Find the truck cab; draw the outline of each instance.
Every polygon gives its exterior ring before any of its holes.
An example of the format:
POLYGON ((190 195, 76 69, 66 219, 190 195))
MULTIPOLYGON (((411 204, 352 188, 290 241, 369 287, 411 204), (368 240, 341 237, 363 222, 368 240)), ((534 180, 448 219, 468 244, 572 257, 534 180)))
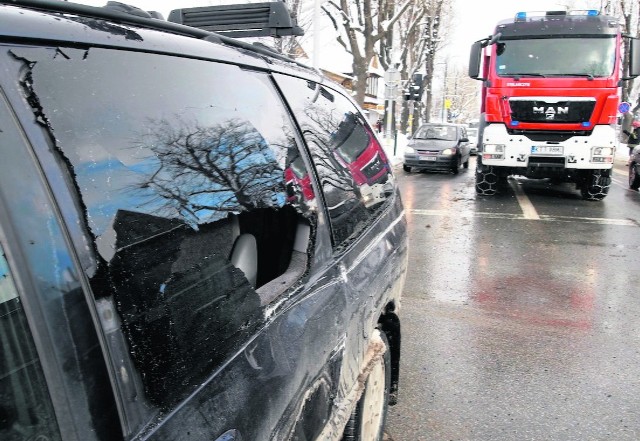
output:
MULTIPOLYGON (((624 79, 621 49, 624 43, 620 25, 615 17, 600 15, 595 11, 552 11, 540 13, 519 13, 512 19, 499 22, 492 36, 473 44, 468 75, 482 81, 482 101, 478 148, 479 154, 476 178, 477 194, 493 195, 508 175, 518 175, 530 178, 549 178, 557 182, 574 182, 586 200, 601 200, 607 195, 611 180, 610 175, 617 144, 617 109, 620 99, 620 82, 624 79)), ((636 43, 632 39, 629 76, 636 77, 639 72, 636 43)))

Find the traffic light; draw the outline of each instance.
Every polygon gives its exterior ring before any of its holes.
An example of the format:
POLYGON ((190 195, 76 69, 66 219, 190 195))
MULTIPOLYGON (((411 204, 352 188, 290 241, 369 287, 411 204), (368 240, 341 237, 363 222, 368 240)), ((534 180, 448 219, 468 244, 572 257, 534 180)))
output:
POLYGON ((422 84, 423 74, 414 74, 411 80, 408 82, 407 87, 403 92, 403 96, 405 100, 420 100, 422 95, 423 89, 422 84))
POLYGON ((415 98, 413 99, 419 100, 421 99, 423 91, 423 74, 415 73, 412 78, 412 85, 416 88, 415 91, 415 98))

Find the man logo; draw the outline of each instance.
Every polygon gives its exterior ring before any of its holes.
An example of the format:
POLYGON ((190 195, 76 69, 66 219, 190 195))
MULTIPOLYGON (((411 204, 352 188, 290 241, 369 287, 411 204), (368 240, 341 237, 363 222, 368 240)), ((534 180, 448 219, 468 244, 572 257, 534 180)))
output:
POLYGON ((561 106, 555 107, 550 106, 546 108, 543 106, 533 106, 533 114, 544 114, 547 120, 554 120, 556 115, 568 114, 569 110, 569 106, 559 107, 561 106))

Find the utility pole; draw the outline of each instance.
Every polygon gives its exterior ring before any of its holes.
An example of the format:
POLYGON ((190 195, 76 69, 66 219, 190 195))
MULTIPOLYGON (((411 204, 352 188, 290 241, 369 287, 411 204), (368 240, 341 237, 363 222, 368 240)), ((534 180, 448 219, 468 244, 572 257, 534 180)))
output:
POLYGON ((444 77, 443 90, 442 105, 441 114, 441 118, 442 122, 447 122, 446 113, 446 108, 447 86, 447 70, 448 66, 446 62, 445 64, 444 77))
POLYGON ((394 120, 393 115, 395 108, 394 104, 398 94, 398 88, 400 84, 401 74, 395 65, 394 65, 385 72, 385 89, 386 111, 386 123, 385 138, 391 138, 394 132, 393 123, 394 120))

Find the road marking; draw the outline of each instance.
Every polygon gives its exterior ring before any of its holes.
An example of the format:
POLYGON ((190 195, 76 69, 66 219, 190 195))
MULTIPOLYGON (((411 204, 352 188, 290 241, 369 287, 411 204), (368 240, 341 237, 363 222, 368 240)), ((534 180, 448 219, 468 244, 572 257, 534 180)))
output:
MULTIPOLYGON (((612 177, 612 183, 628 192, 631 192, 636 194, 639 192, 636 190, 634 190, 629 187, 628 180, 624 180, 620 181, 617 177, 612 177)), ((619 172, 617 173, 621 174, 626 177, 628 175, 619 172)))
POLYGON ((613 170, 614 174, 618 174, 622 176, 626 176, 627 174, 627 172, 623 172, 618 170, 615 168, 611 169, 613 170))
POLYGON ((629 190, 628 185, 625 181, 625 183, 621 182, 617 179, 613 177, 612 178, 612 183, 624 189, 629 190))
POLYGON ((453 213, 446 210, 436 210, 412 209, 408 211, 413 214, 427 216, 453 216, 457 218, 464 218, 468 219, 475 218, 503 219, 512 220, 536 220, 544 222, 576 222, 592 224, 623 226, 633 226, 638 227, 640 225, 637 221, 629 219, 593 218, 585 217, 563 216, 538 215, 537 219, 529 218, 522 214, 501 213, 487 212, 457 212, 453 213))
POLYGON ((539 220, 540 218, 535 208, 525 193, 522 189, 519 183, 515 180, 510 179, 509 184, 514 191, 517 200, 523 213, 525 219, 535 220, 539 220))

